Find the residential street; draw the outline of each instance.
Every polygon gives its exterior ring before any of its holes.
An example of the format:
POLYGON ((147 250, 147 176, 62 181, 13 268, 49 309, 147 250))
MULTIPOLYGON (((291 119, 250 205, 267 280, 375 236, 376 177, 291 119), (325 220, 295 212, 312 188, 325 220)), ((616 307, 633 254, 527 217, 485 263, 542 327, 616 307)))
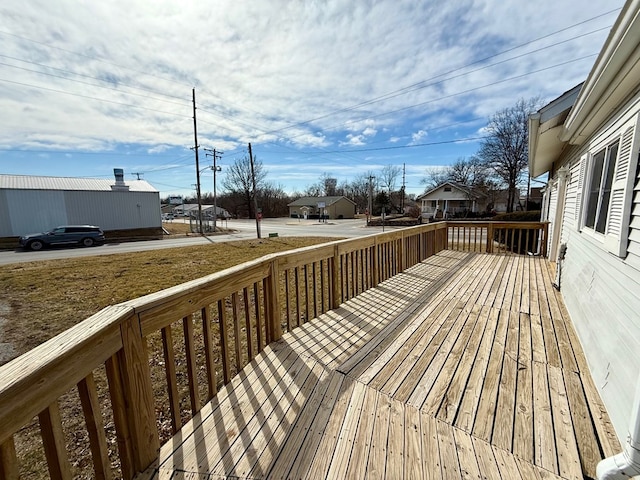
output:
MULTIPOLYGON (((236 230, 232 233, 207 236, 177 237, 166 236, 163 240, 155 240, 119 243, 111 243, 96 247, 88 248, 63 248, 49 249, 35 252, 18 249, 11 251, 0 251, 0 265, 41 260, 45 260, 125 253, 205 244, 213 242, 221 242, 257 238, 255 220, 242 219, 225 222, 221 225, 236 230)), ((310 220, 299 220, 287 218, 261 220, 261 238, 268 238, 270 233, 277 233, 279 237, 296 236, 316 236, 349 238, 363 236, 382 232, 382 227, 365 227, 365 220, 331 220, 326 223, 310 220)), ((387 226, 385 230, 392 228, 387 226)))

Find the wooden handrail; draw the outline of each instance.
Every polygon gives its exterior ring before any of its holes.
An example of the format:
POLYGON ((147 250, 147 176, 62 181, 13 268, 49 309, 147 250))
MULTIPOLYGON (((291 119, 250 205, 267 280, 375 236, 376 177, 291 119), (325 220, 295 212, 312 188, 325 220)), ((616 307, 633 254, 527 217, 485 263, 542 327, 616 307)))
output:
MULTIPOLYGON (((94 374, 103 368, 108 382, 109 404, 115 425, 121 474, 128 480, 156 460, 160 441, 151 370, 164 369, 168 402, 163 403, 174 434, 181 426, 186 412, 180 410, 180 394, 189 396, 190 414, 194 415, 217 391, 219 382, 225 383, 268 344, 281 338, 283 332, 296 327, 444 249, 460 247, 452 238, 470 238, 469 232, 480 227, 486 234, 484 251, 492 251, 494 231, 541 230, 542 253, 546 242, 546 224, 501 222, 441 222, 273 254, 105 309, 0 368, 0 474, 8 479, 17 477, 14 435, 36 417, 40 418, 42 435, 52 478, 67 478, 69 461, 60 443, 62 428, 58 416, 58 402, 68 392, 77 387, 82 405, 96 477, 107 478, 111 475, 101 411, 94 374), (175 357, 178 352, 186 358, 188 388, 179 388, 175 357), (204 395, 199 382, 207 382, 204 395), (214 358, 213 351, 219 348, 220 354, 214 358), (215 370, 223 371, 220 380, 215 370), (204 363, 199 370, 197 361, 204 363)), ((482 241, 476 231, 474 246, 482 241)))

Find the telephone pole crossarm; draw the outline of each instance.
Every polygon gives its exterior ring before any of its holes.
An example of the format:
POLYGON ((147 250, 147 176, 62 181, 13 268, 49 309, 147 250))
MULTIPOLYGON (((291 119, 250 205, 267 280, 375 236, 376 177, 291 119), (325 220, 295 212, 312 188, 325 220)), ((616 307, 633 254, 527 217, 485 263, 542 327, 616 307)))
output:
POLYGON ((217 172, 221 171, 221 167, 216 164, 217 160, 222 158, 222 155, 224 152, 217 151, 216 149, 203 149, 207 152, 206 155, 213 157, 213 164, 211 168, 213 172, 213 203, 214 201, 213 209, 214 207, 213 216, 213 229, 215 233, 217 230, 217 203, 216 180, 216 176, 217 172))

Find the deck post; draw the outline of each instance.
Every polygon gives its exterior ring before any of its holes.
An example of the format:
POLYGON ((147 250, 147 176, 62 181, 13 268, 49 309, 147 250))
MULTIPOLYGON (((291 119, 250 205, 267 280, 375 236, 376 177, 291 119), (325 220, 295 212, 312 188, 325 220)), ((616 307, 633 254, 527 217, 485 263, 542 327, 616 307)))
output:
POLYGON ((486 249, 486 253, 493 253, 493 242, 494 232, 493 223, 489 222, 487 226, 487 232, 486 249))
POLYGON ((549 224, 550 223, 547 222, 543 223, 541 235, 542 236, 541 249, 541 255, 543 258, 547 258, 547 244, 548 228, 549 224))
POLYGON ((142 335, 138 317, 134 315, 123 321, 120 326, 123 348, 117 353, 117 360, 125 402, 126 418, 128 430, 131 437, 133 468, 134 472, 141 472, 149 466, 157 457, 160 447, 155 415, 155 409, 146 344, 146 340, 142 335))
POLYGON ((270 269, 270 273, 268 279, 268 297, 267 304, 269 312, 270 322, 271 323, 270 328, 272 335, 271 341, 278 341, 282 336, 282 331, 279 296, 279 268, 278 259, 271 260, 270 269))

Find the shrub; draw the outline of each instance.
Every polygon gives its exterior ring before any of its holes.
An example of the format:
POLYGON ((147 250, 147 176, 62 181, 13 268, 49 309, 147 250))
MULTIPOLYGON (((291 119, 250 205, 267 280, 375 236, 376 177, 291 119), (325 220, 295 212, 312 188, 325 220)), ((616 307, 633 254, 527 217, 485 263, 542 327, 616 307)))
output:
POLYGON ((493 217, 492 221, 497 221, 518 222, 522 221, 539 222, 541 217, 541 212, 538 210, 534 211, 520 211, 508 213, 502 213, 498 214, 493 217))

